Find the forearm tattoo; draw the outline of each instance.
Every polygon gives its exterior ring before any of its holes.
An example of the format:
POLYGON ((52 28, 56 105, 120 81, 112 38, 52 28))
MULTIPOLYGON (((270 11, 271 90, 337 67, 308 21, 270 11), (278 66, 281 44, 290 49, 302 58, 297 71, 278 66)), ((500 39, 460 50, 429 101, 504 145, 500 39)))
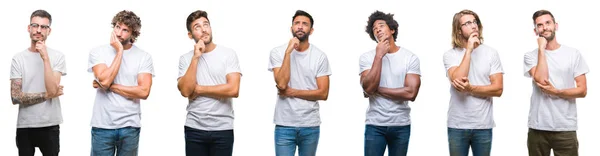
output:
POLYGON ((33 104, 37 104, 45 101, 46 99, 45 98, 46 94, 45 92, 35 93, 23 93, 22 90, 22 79, 11 79, 11 95, 12 103, 15 104, 29 105, 33 104))

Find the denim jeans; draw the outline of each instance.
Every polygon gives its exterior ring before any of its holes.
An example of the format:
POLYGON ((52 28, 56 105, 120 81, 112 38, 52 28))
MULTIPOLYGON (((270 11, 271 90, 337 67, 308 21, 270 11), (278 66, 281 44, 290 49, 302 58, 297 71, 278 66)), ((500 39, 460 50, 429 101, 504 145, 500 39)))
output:
POLYGON ((473 156, 489 156, 491 151, 492 141, 492 129, 460 129, 448 128, 448 140, 449 144, 450 156, 468 156, 469 152, 469 148, 472 148, 473 156))
POLYGON ((406 156, 410 137, 410 125, 402 126, 383 126, 365 125, 364 152, 364 156, 383 156, 385 152, 387 145, 388 149, 388 156, 406 156))
POLYGON ((91 156, 114 156, 116 152, 116 156, 137 156, 138 152, 138 146, 139 140, 140 128, 136 127, 127 127, 116 129, 104 129, 100 128, 92 127, 91 134, 92 132, 92 145, 91 156))
POLYGON ((58 156, 60 151, 59 130, 60 128, 58 124, 54 126, 34 128, 17 128, 16 140, 16 144, 18 149, 19 156, 34 156, 35 152, 35 147, 38 147, 43 156, 58 156))
POLYGON ((206 131, 184 126, 186 156, 230 156, 232 155, 234 139, 234 134, 233 130, 210 131, 206 131))
POLYGON ((276 156, 295 156, 296 147, 298 147, 298 156, 315 156, 318 144, 320 130, 320 126, 310 127, 293 127, 281 126, 277 125, 275 128, 275 142, 276 156))

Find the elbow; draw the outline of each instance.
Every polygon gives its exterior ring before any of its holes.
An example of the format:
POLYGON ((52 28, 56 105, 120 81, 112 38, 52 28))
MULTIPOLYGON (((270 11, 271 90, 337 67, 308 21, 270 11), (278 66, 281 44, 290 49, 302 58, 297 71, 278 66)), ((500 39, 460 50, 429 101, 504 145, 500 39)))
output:
POLYGON ((377 90, 376 87, 363 86, 363 91, 368 95, 373 95, 376 91, 377 90))
POLYGON ((279 89, 277 90, 286 90, 287 89, 287 85, 285 84, 283 84, 277 83, 277 86, 275 86, 279 89))
POLYGON ((419 93, 415 92, 411 94, 410 93, 409 99, 412 103, 413 102, 416 100, 418 94, 419 93))
POLYGON ((581 98, 585 98, 587 94, 587 89, 584 89, 580 96, 581 98))
POLYGON ((233 89, 230 93, 230 97, 234 98, 238 98, 239 96, 239 89, 233 89))
POLYGON ((150 91, 146 91, 141 94, 143 95, 140 95, 140 99, 144 100, 148 100, 146 99, 148 98, 150 93, 148 92, 150 91))
POLYGON ((326 92, 320 95, 323 95, 321 96, 321 100, 326 101, 328 98, 328 92, 326 92))
POLYGON ((180 92, 181 96, 186 97, 184 98, 188 98, 192 93, 191 91, 187 91, 184 89, 180 89, 180 92))
POLYGON ((501 89, 500 87, 498 91, 497 91, 495 96, 497 97, 501 97, 501 96, 503 93, 503 89, 501 86, 501 89))

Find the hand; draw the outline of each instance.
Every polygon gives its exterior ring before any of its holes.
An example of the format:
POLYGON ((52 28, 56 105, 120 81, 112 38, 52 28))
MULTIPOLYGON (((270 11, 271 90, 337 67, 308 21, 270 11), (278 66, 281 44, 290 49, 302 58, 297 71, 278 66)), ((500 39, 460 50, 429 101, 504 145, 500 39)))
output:
POLYGON ((471 51, 477 46, 480 44, 481 44, 479 37, 479 33, 475 32, 477 33, 472 33, 469 38, 468 41, 467 50, 471 50, 471 51))
POLYGON ((544 80, 544 83, 546 84, 543 84, 536 82, 537 85, 542 91, 543 92, 550 95, 554 95, 554 96, 558 95, 559 91, 559 90, 554 87, 549 81, 550 80, 544 80))
POLYGON ((205 45, 203 40, 198 40, 198 41, 194 46, 194 56, 195 58, 199 58, 202 54, 203 53, 205 52, 205 45))
POLYGON ((472 91, 472 86, 471 86, 469 81, 467 77, 464 77, 460 78, 453 80, 452 84, 456 90, 457 89, 460 92, 464 92, 468 93, 472 91))
POLYGON ((289 40, 291 41, 289 41, 287 49, 289 49, 286 51, 290 51, 287 53, 291 53, 292 51, 292 49, 296 49, 299 45, 300 42, 298 38, 296 37, 293 38, 289 40))
POLYGON ((116 53, 122 53, 123 51, 123 46, 119 40, 114 32, 112 32, 111 35, 110 43, 113 48, 118 52, 116 53))
POLYGON ((45 46, 45 41, 37 41, 35 45, 35 47, 36 51, 40 53, 40 57, 44 60, 47 60, 48 57, 46 45, 45 46))
POLYGON ((538 49, 543 50, 546 48, 547 42, 546 38, 541 35, 541 33, 539 33, 538 36, 537 40, 538 44, 538 49))
POLYGON ((284 90, 279 90, 278 88, 278 95, 286 97, 294 97, 294 96, 296 92, 296 90, 291 88, 289 86, 284 90))
POLYGON ((56 95, 51 95, 45 94, 45 99, 50 99, 58 97, 62 95, 63 95, 63 87, 65 86, 59 85, 58 91, 54 94, 56 95))
POLYGON ((100 84, 95 80, 93 80, 93 88, 99 88, 100 86, 100 84))
POLYGON ((390 44, 388 39, 386 37, 385 39, 379 42, 376 47, 376 55, 383 56, 390 51, 390 44))

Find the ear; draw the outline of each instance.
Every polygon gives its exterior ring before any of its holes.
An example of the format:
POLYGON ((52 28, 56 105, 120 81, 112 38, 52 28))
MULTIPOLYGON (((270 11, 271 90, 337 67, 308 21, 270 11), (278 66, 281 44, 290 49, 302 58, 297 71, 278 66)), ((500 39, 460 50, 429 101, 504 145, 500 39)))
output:
POLYGON ((294 33, 293 28, 293 26, 294 25, 290 26, 290 30, 292 34, 294 33))
POLYGON ((48 28, 48 34, 45 36, 49 36, 51 34, 52 28, 48 28))
POLYGON ((31 32, 31 28, 28 24, 27 26, 27 29, 28 33, 31 32))
POLYGON ((538 34, 537 28, 534 27, 533 30, 535 35, 539 37, 539 32, 538 34))
POLYGON ((313 35, 312 34, 314 30, 312 27, 309 33, 309 35, 313 35))
POLYGON ((557 31, 559 26, 558 23, 555 23, 555 30, 553 31, 557 31))
POLYGON ((191 39, 193 39, 193 36, 191 32, 189 30, 188 33, 188 37, 191 39))

